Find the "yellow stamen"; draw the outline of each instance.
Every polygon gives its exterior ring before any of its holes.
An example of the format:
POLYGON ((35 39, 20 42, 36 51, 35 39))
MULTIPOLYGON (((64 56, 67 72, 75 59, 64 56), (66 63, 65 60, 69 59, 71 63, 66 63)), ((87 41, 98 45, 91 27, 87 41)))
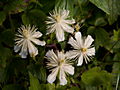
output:
POLYGON ((87 50, 87 48, 82 48, 81 50, 82 52, 86 52, 87 50))
POLYGON ((25 38, 28 38, 29 36, 29 31, 25 29, 24 31, 23 29, 23 34, 25 38))
POLYGON ((56 21, 59 22, 60 22, 61 17, 59 16, 61 15, 56 15, 55 18, 56 21))
POLYGON ((59 64, 60 66, 66 61, 64 59, 60 60, 59 59, 59 64))

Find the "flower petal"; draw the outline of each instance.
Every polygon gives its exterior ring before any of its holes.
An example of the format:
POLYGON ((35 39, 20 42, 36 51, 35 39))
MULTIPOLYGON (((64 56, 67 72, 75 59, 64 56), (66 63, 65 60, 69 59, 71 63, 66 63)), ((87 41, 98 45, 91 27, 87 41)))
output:
POLYGON ((56 31, 56 37, 58 41, 59 42, 64 41, 65 37, 64 36, 64 32, 59 24, 58 26, 57 24, 56 31))
POLYGON ((38 38, 42 36, 42 33, 38 31, 36 32, 32 35, 32 38, 38 38))
POLYGON ((64 30, 69 33, 73 33, 74 32, 74 28, 73 28, 70 26, 64 23, 62 23, 61 26, 63 29, 64 30))
POLYGON ((95 55, 95 47, 94 47, 87 49, 86 55, 87 54, 88 56, 92 56, 95 55))
POLYGON ((46 44, 45 41, 41 41, 38 39, 36 39, 32 38, 31 41, 38 45, 44 46, 46 44))
POLYGON ((75 74, 74 73, 74 67, 72 65, 66 64, 63 66, 64 71, 70 74, 71 75, 75 74))
POLYGON ((46 55, 49 60, 53 60, 54 62, 59 63, 57 62, 58 58, 54 52, 52 51, 54 50, 49 50, 46 54, 46 55))
POLYGON ((82 53, 78 59, 78 63, 77 66, 81 66, 83 62, 83 56, 82 53))
POLYGON ((38 49, 28 40, 28 49, 31 57, 35 57, 38 53, 38 49))
POLYGON ((80 51, 76 50, 73 50, 66 52, 66 55, 67 59, 71 59, 76 58, 79 54, 80 56, 80 51))
POLYGON ((85 40, 84 46, 85 48, 89 48, 92 43, 94 40, 89 34, 85 40))
POLYGON ((75 39, 76 39, 79 46, 80 47, 82 48, 83 44, 83 42, 81 32, 76 32, 75 35, 75 39))
POLYGON ((55 80, 58 73, 59 68, 54 68, 52 71, 51 75, 50 73, 49 76, 48 75, 47 80, 49 83, 53 83, 55 80))
POLYGON ((63 68, 60 68, 59 81, 60 79, 60 85, 64 85, 67 84, 66 76, 63 68))
POLYGON ((71 37, 68 42, 68 43, 74 47, 74 49, 79 49, 80 47, 77 42, 77 41, 72 38, 74 37, 71 37))

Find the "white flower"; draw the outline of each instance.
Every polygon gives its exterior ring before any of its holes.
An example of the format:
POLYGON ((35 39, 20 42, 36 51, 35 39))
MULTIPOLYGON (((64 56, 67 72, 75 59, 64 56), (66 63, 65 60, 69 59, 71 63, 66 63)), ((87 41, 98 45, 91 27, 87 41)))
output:
POLYGON ((66 55, 62 52, 57 51, 57 54, 54 53, 53 50, 49 50, 46 54, 46 56, 49 62, 48 61, 47 66, 50 70, 51 72, 52 70, 51 74, 49 74, 48 78, 47 76, 47 80, 49 83, 53 83, 56 79, 57 75, 59 74, 60 85, 64 85, 67 84, 66 76, 66 72, 67 73, 71 75, 75 74, 74 73, 74 68, 71 64, 73 63, 69 63, 71 62, 67 59, 66 60, 66 55))
POLYGON ((68 42, 71 46, 72 45, 75 50, 68 51, 66 54, 68 58, 69 56, 69 59, 77 58, 78 59, 78 63, 77 66, 81 66, 83 62, 83 58, 85 61, 87 65, 88 61, 90 61, 90 57, 91 59, 94 54, 95 56, 95 47, 91 46, 92 42, 94 41, 92 37, 89 35, 88 35, 86 39, 83 39, 81 33, 80 32, 76 32, 75 34, 75 38, 76 40, 73 39, 73 37, 70 38, 68 42))
POLYGON ((67 10, 63 10, 59 9, 57 12, 56 8, 54 12, 53 10, 53 13, 50 13, 50 17, 48 17, 48 21, 45 22, 49 25, 47 27, 48 31, 47 29, 47 34, 55 32, 56 33, 56 37, 58 41, 58 42, 63 41, 64 41, 65 37, 64 36, 64 31, 68 32, 69 33, 73 33, 74 32, 74 28, 73 28, 70 26, 68 26, 75 23, 75 20, 74 19, 70 20, 68 20, 69 16, 69 11, 67 10))
POLYGON ((27 26, 22 25, 19 29, 18 27, 18 33, 16 34, 15 43, 14 49, 16 53, 17 52, 20 51, 19 56, 20 54, 22 58, 26 58, 28 54, 28 51, 31 57, 35 57, 38 53, 38 49, 32 44, 34 43, 38 45, 44 46, 45 45, 45 41, 41 41, 38 39, 36 39, 42 36, 42 33, 38 32, 40 31, 36 31, 37 29, 34 25, 32 28, 29 24, 29 26, 25 25, 27 26))

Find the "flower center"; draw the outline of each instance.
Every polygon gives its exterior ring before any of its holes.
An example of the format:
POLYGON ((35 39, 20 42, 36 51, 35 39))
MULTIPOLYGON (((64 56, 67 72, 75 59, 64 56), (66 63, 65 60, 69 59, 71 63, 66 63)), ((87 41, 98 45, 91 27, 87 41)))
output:
POLYGON ((60 15, 56 15, 55 18, 56 21, 59 22, 60 22, 61 18, 60 15))
POLYGON ((23 35, 26 39, 29 38, 30 34, 28 30, 24 29, 26 30, 23 30, 23 35))
POLYGON ((81 50, 83 53, 87 51, 87 48, 82 48, 81 50))
POLYGON ((60 60, 59 59, 59 64, 60 66, 66 61, 64 59, 60 60))

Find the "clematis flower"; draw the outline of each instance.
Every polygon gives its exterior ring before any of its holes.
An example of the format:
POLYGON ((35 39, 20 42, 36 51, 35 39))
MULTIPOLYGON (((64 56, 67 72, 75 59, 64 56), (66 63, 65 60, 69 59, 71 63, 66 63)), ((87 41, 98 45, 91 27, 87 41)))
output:
POLYGON ((89 62, 93 55, 94 57, 95 53, 95 47, 94 47, 91 45, 94 40, 89 34, 86 39, 83 39, 81 33, 80 32, 76 32, 75 35, 75 39, 73 39, 73 37, 70 38, 68 42, 72 47, 73 45, 74 50, 68 51, 66 54, 68 58, 69 56, 69 59, 73 59, 74 58, 78 59, 78 63, 77 66, 81 66, 83 63, 83 58, 85 60, 86 64, 89 62))
POLYGON ((56 8, 53 12, 54 13, 50 13, 50 16, 46 17, 48 18, 48 21, 45 22, 49 25, 47 27, 48 31, 47 29, 47 34, 49 34, 55 32, 56 33, 56 37, 58 41, 59 42, 64 41, 65 37, 64 36, 64 31, 69 33, 73 33, 74 31, 74 27, 73 29, 70 25, 74 24, 75 22, 75 20, 74 19, 70 20, 68 19, 69 17, 69 10, 63 10, 59 9, 57 12, 56 8))
POLYGON ((49 83, 53 83, 56 79, 57 75, 58 75, 60 81, 60 85, 64 85, 67 84, 66 75, 67 73, 71 75, 75 74, 74 73, 74 67, 70 64, 72 64, 67 58, 66 60, 66 55, 62 52, 57 51, 57 54, 54 53, 53 50, 49 50, 46 54, 46 58, 47 58, 49 62, 47 62, 47 66, 49 70, 50 68, 51 74, 49 74, 48 78, 47 76, 47 80, 49 83))
POLYGON ((38 45, 44 46, 46 44, 45 41, 40 41, 38 38, 42 36, 42 33, 38 31, 36 31, 37 29, 34 25, 32 28, 29 24, 29 26, 25 25, 27 26, 22 25, 19 29, 18 27, 18 33, 14 35, 16 35, 15 42, 14 51, 16 52, 20 51, 19 56, 20 54, 22 58, 26 58, 28 54, 28 51, 31 57, 35 57, 38 53, 38 49, 32 44, 34 43, 38 45))

